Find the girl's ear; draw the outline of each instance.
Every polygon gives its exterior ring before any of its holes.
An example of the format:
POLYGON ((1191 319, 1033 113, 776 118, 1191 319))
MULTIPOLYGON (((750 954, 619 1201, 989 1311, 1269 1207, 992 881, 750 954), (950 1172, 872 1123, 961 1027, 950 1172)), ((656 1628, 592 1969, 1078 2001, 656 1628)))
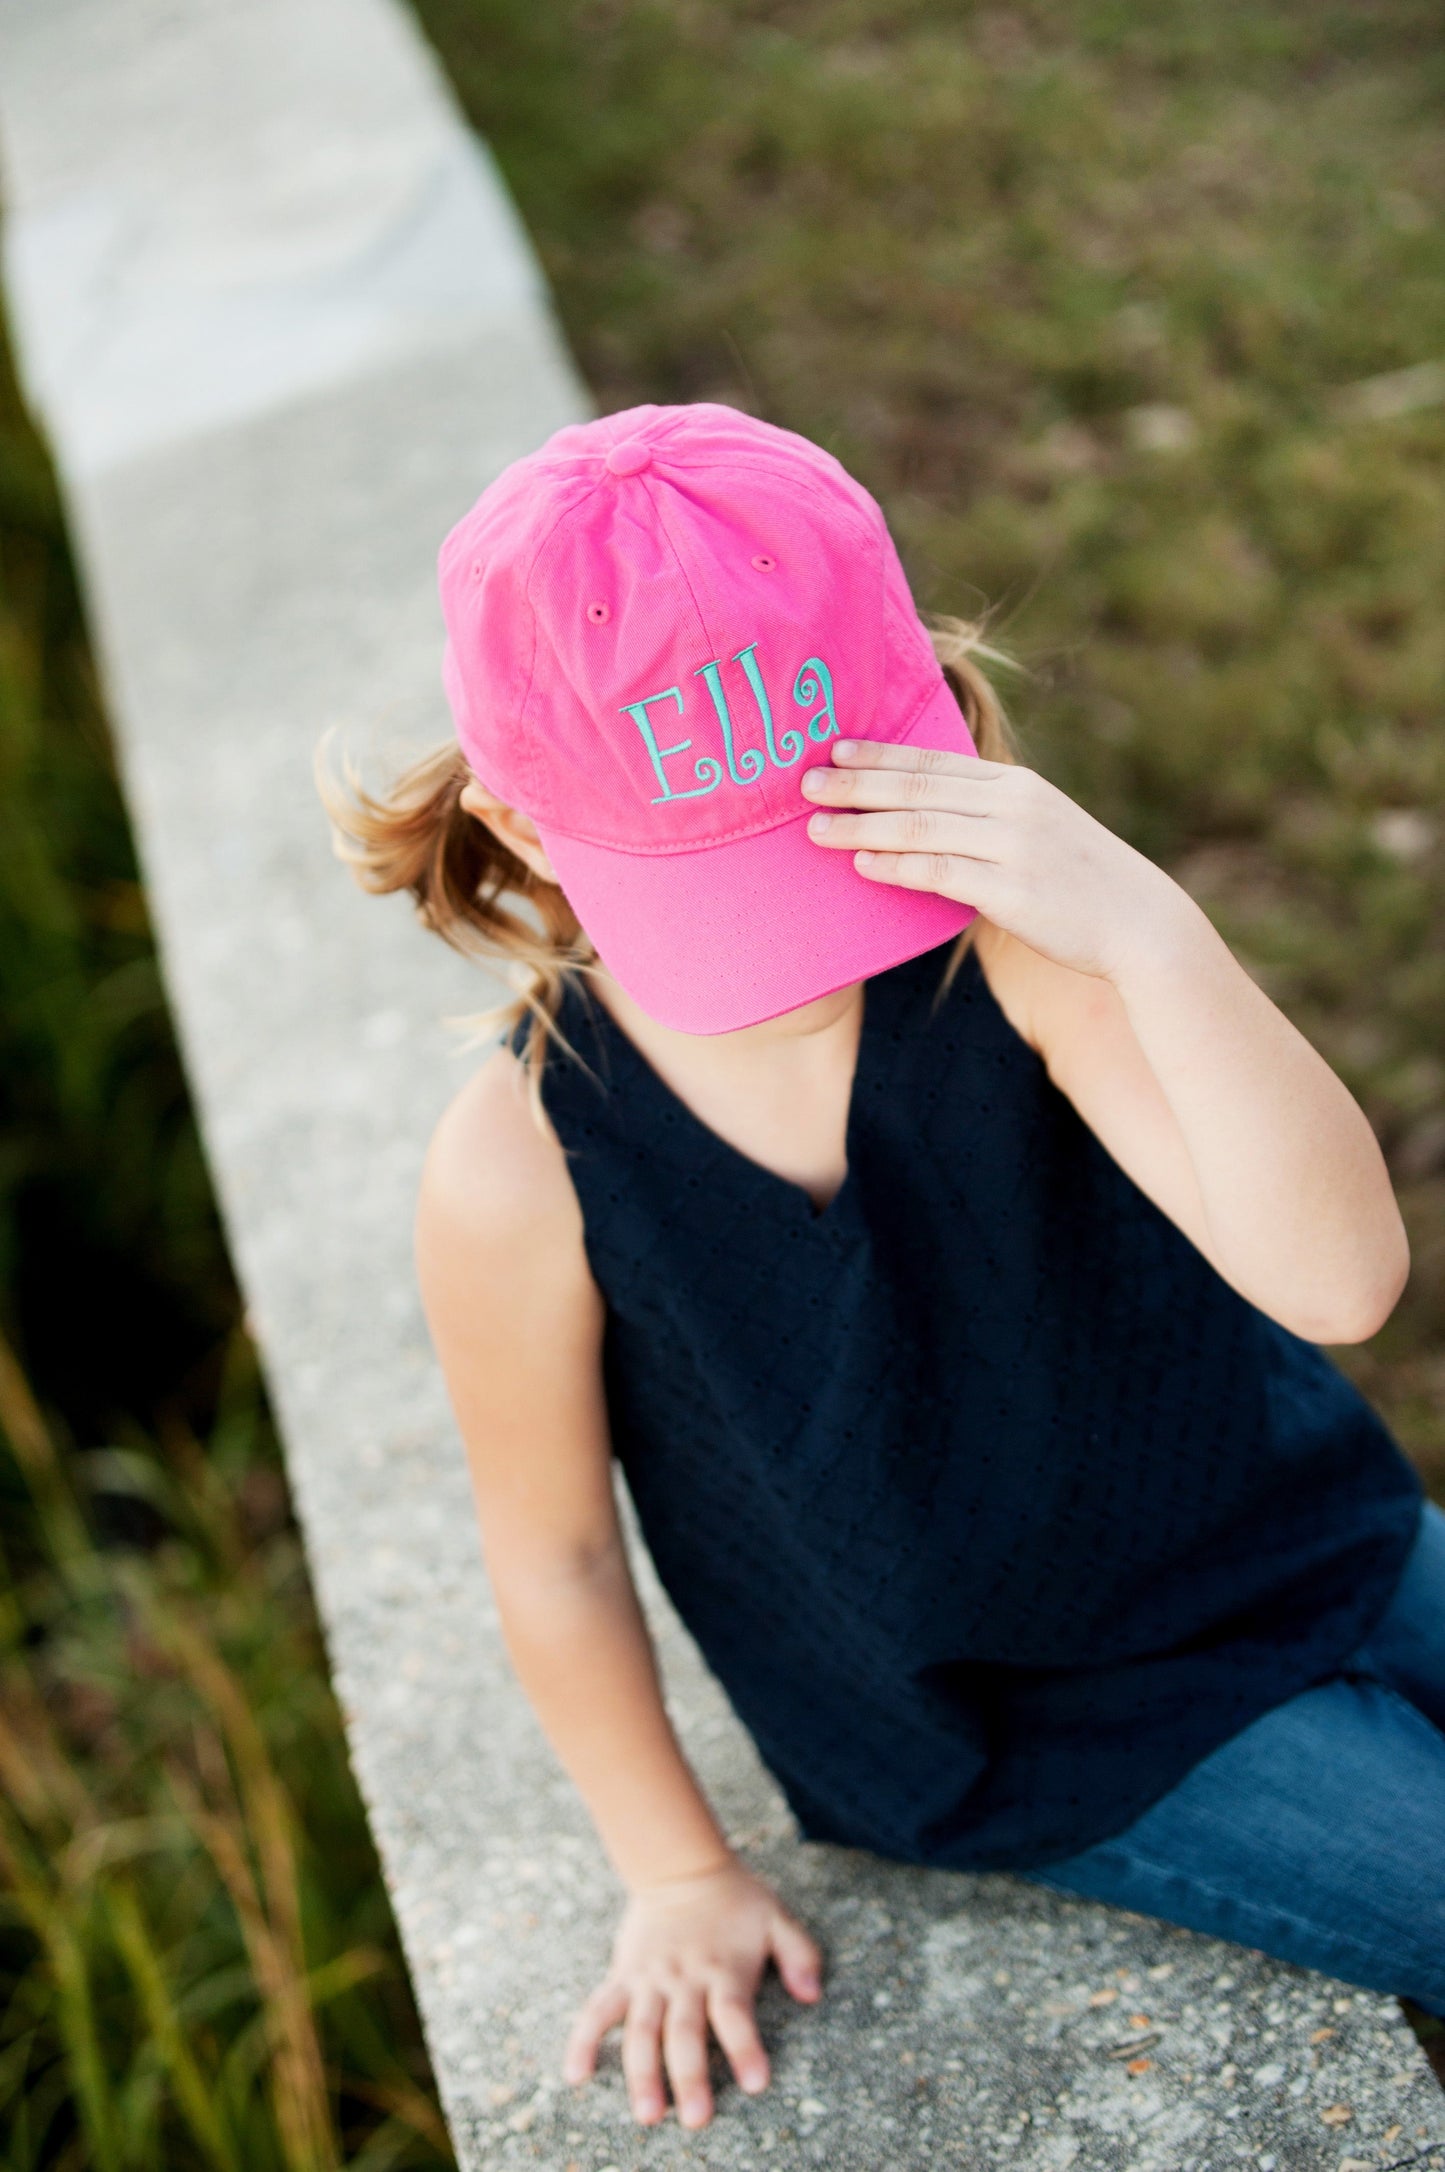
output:
POLYGON ((464 811, 482 822, 503 845, 544 881, 556 883, 557 879, 530 817, 511 807, 474 779, 469 779, 458 796, 458 803, 464 811))

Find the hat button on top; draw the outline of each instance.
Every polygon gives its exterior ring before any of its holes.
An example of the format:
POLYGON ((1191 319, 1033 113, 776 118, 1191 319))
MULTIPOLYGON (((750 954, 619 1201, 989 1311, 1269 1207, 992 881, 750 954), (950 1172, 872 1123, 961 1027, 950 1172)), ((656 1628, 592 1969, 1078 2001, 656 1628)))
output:
POLYGON ((610 448, 605 457, 605 466, 614 475, 626 477, 640 473, 652 463, 651 446, 639 437, 630 437, 622 440, 610 448))

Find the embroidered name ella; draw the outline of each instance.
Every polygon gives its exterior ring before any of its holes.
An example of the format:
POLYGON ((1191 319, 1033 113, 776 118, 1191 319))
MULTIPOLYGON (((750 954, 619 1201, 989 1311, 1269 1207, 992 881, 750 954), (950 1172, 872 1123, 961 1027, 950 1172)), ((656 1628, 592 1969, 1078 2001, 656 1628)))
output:
POLYGON ((739 751, 718 661, 711 661, 692 673, 707 685, 722 734, 726 767, 711 754, 697 754, 691 772, 698 781, 693 787, 678 789, 665 771, 664 762, 693 748, 689 737, 667 747, 660 746, 649 715, 651 705, 674 699, 680 717, 685 711, 681 688, 677 685, 623 706, 622 712, 632 717, 641 735, 660 791, 652 797, 650 804, 707 794, 720 786, 726 774, 737 787, 756 781, 770 760, 777 768, 790 768, 804 752, 809 739, 819 743, 837 732, 832 679, 828 666, 817 656, 808 657, 798 670, 791 693, 795 704, 806 709, 821 699, 822 705, 802 728, 785 729, 779 736, 756 658, 756 640, 730 659, 742 666, 762 723, 767 752, 754 746, 739 751))

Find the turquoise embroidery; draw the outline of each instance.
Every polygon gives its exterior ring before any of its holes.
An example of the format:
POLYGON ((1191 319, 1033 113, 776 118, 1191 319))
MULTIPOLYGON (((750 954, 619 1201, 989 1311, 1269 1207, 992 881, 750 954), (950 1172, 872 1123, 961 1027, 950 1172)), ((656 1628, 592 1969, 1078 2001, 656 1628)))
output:
POLYGON ((742 664, 762 718, 769 755, 776 767, 789 767, 804 752, 806 743, 801 731, 791 730, 784 733, 780 743, 775 738, 774 723, 767 695, 754 654, 757 645, 754 641, 732 659, 742 664), (786 752, 779 753, 779 743, 786 752))
POLYGON ((828 666, 819 658, 815 656, 807 659, 801 666, 793 687, 793 700, 801 706, 806 706, 823 695, 824 706, 808 723, 809 736, 817 743, 836 733, 838 728, 834 705, 833 681, 828 666), (825 715, 828 720, 826 728, 820 732, 817 725, 825 715))
POLYGON ((657 694, 624 706, 622 712, 631 715, 643 737, 657 778, 664 790, 650 801, 655 805, 671 799, 704 795, 717 787, 723 776, 722 766, 711 756, 698 756, 694 763, 694 775, 703 780, 697 787, 679 792, 672 787, 662 765, 665 758, 687 750, 693 743, 690 738, 667 748, 660 748, 647 713, 650 704, 668 698, 675 698, 681 715, 684 705, 680 686, 674 686, 657 694))
MULTIPOLYGON (((779 769, 791 767, 805 751, 808 737, 817 743, 838 732, 832 675, 826 663, 817 656, 808 657, 797 672, 792 691, 793 702, 805 708, 821 698, 823 705, 807 722, 807 738, 800 727, 778 733, 756 654, 757 642, 753 640, 730 659, 742 667, 762 721, 767 753, 756 747, 736 748, 733 722, 717 659, 698 667, 692 675, 704 679, 722 732, 728 777, 739 787, 756 782, 770 762, 779 769)), ((694 746, 691 738, 661 748, 648 715, 652 704, 672 698, 682 716, 686 707, 680 684, 622 707, 620 712, 631 716, 641 735, 660 790, 649 804, 706 795, 716 789, 724 777, 724 765, 711 755, 696 755, 692 766, 697 785, 681 791, 672 785, 663 764, 694 746)))
POLYGON ((714 661, 699 668, 693 675, 703 677, 710 693, 722 729, 729 774, 738 785, 755 781, 766 765, 761 750, 749 747, 740 757, 741 773, 734 749, 732 721, 720 678, 718 664, 714 661))

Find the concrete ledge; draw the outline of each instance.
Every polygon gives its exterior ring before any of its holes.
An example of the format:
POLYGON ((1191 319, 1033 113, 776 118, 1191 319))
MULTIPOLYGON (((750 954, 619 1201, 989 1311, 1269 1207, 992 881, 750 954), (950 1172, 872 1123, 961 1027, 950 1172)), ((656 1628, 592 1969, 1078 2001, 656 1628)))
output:
POLYGON ((493 473, 590 405, 561 345, 525 239, 485 154, 466 134, 407 16, 377 0, 0 0, 0 76, 10 293, 26 376, 65 475, 170 990, 228 1226, 279 1416, 350 1735, 462 2165, 604 2172, 606 2166, 833 2167, 1187 2168, 1445 2164, 1445 2101, 1392 2001, 1003 1878, 931 1875, 796 1841, 777 1793, 637 1557, 679 1731, 733 1834, 819 1932, 832 1961, 828 1996, 803 2012, 770 1981, 762 2004, 777 2080, 761 2100, 727 2090, 703 2135, 632 2127, 613 2045, 600 2081, 575 2095, 556 2078, 569 2013, 604 1967, 618 1895, 586 1820, 510 1675, 478 1554, 465 1471, 413 1287, 409 1236, 416 1177, 430 1126, 463 1074, 439 1019, 490 1001, 496 988, 417 931, 403 902, 364 899, 333 859, 309 772, 315 738, 335 718, 381 754, 445 735, 432 564, 441 535, 493 473))

